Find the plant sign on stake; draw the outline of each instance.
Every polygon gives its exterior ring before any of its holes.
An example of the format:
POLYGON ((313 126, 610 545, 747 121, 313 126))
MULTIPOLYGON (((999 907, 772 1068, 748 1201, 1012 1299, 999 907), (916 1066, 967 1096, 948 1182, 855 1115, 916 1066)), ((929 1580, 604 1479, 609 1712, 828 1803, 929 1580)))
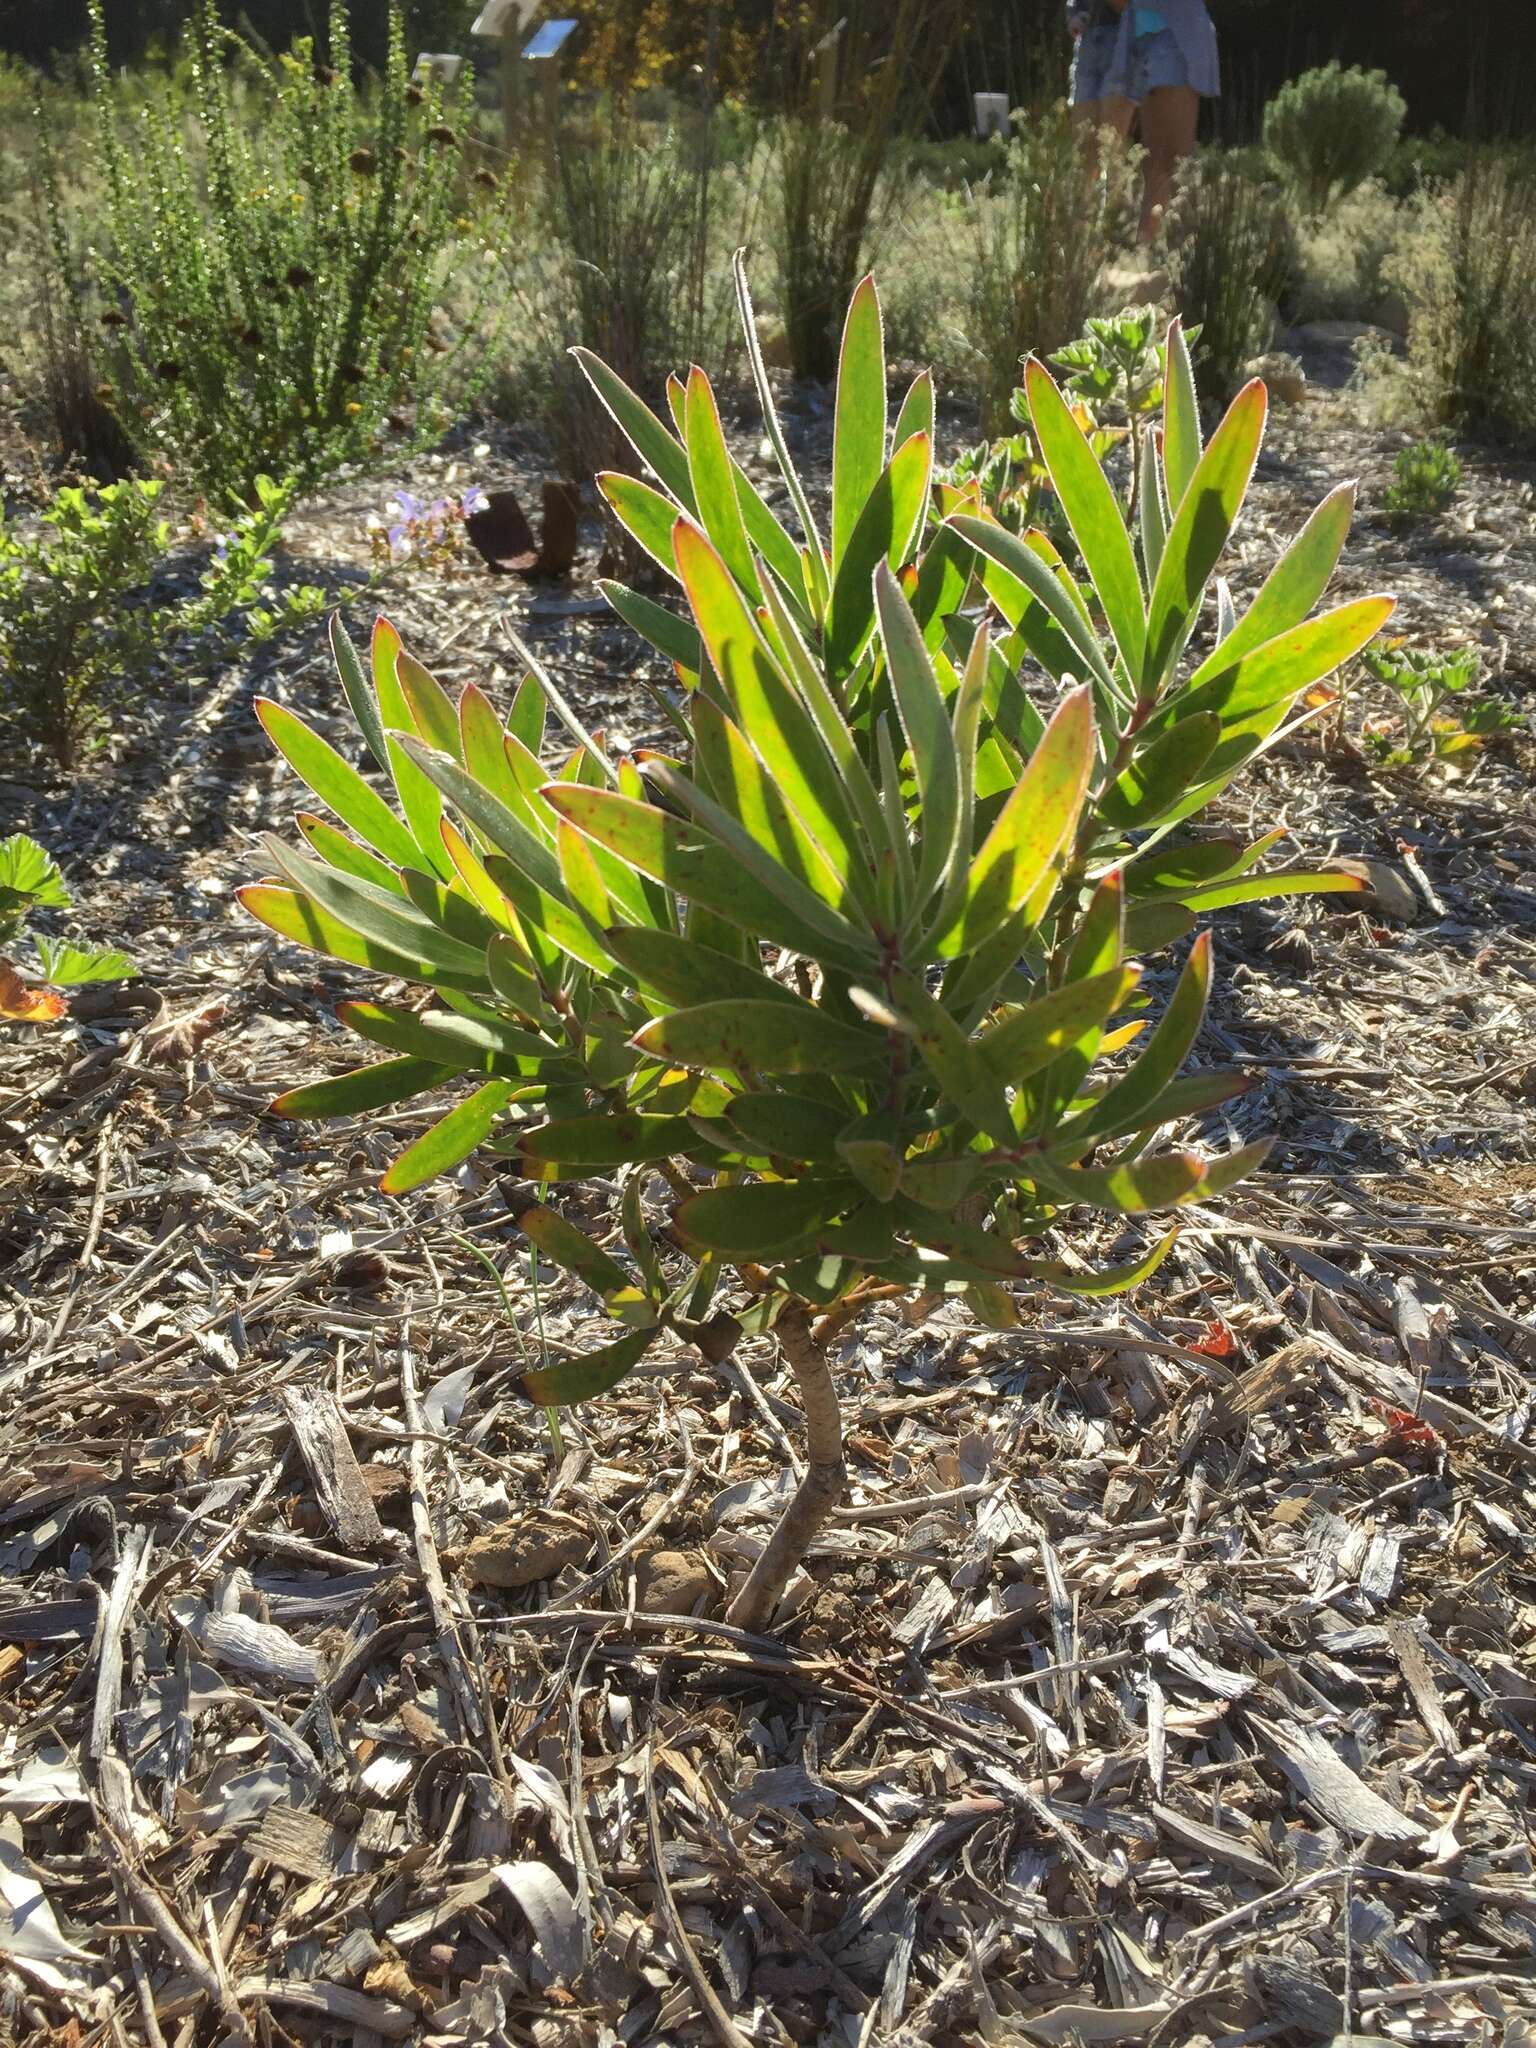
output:
POLYGON ((1366 597, 1309 619, 1343 546, 1353 494, 1338 490, 1310 518, 1240 618, 1218 585, 1208 653, 1185 657, 1260 449, 1266 393, 1252 383, 1203 446, 1187 349, 1173 327, 1161 432, 1143 437, 1135 531, 1048 371, 1028 365, 1031 424, 1084 566, 1078 577, 1039 532, 1010 533, 962 489, 932 499, 932 383, 921 377, 889 420, 881 316, 872 280, 860 285, 847 316, 836 399, 831 516, 820 526, 783 441, 738 259, 738 290, 761 403, 800 531, 786 528, 730 453, 702 370, 670 387, 670 427, 593 357, 582 366, 655 480, 601 478, 613 510, 680 588, 686 612, 610 584, 614 608, 672 662, 672 750, 614 755, 532 661, 505 718, 473 682, 454 703, 381 619, 366 668, 337 622, 332 637, 343 690, 393 802, 290 710, 262 705, 267 734, 337 821, 301 811, 298 846, 268 839, 272 878, 242 891, 245 907, 284 938, 436 993, 438 1002, 348 1001, 340 1021, 388 1057, 281 1097, 280 1114, 349 1116, 472 1078, 475 1087, 396 1159, 383 1185, 405 1194, 485 1145, 543 1184, 621 1174, 623 1260, 542 1201, 518 1218, 536 1248, 593 1291, 616 1326, 611 1342, 522 1376, 528 1399, 550 1407, 606 1393, 669 1331, 719 1359, 744 1332, 773 1331, 802 1392, 808 1469, 729 1611, 738 1626, 761 1629, 844 1485, 842 1435, 826 1340, 866 1303, 900 1294, 963 1292, 989 1322, 1008 1321, 1016 1280, 1104 1295, 1152 1273, 1175 1232, 1105 1272, 1044 1257, 1039 1240, 1083 1209, 1127 1217, 1216 1198, 1258 1163, 1262 1144, 1212 1158, 1159 1136, 1247 1087, 1243 1076, 1179 1072, 1198 1035, 1213 968, 1209 933, 1196 937, 1163 1015, 1146 1030, 1133 955, 1187 936, 1203 912, 1272 895, 1359 887, 1347 875, 1255 872, 1280 831, 1249 845, 1187 829, 1248 762, 1291 729, 1304 693, 1371 639, 1392 602, 1366 597), (572 744, 557 767, 543 763, 548 715, 572 744))

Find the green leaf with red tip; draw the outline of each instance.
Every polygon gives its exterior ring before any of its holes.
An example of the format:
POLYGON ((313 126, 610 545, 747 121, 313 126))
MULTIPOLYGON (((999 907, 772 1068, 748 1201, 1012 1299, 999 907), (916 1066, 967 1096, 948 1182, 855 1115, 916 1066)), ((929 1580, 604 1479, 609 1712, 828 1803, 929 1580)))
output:
POLYGON ((1126 671, 1133 680, 1141 677, 1146 648, 1147 622, 1146 604, 1132 543, 1114 489, 1074 415, 1044 365, 1032 356, 1024 369, 1029 410, 1043 458, 1097 594, 1126 671))
POLYGON ((704 372, 694 365, 687 380, 685 409, 687 456, 699 523, 709 536, 735 579, 755 600, 761 595, 737 491, 732 461, 726 446, 714 392, 704 372))
POLYGON ((1091 1110, 1065 1127, 1059 1135, 1067 1142, 1100 1135, 1114 1125, 1135 1128, 1175 1076, 1194 1045, 1204 1017, 1211 979, 1212 945, 1209 931, 1196 939, 1169 1004, 1140 1055, 1091 1110))
POLYGON ((1173 516, 1150 601, 1143 681, 1147 692, 1156 693, 1192 629, 1207 586, 1243 503, 1262 441, 1267 411, 1267 392, 1261 380, 1255 379, 1237 396, 1206 447, 1173 516))
POLYGON ((671 545, 671 535, 678 516, 678 507, 671 499, 640 479, 616 472, 600 472, 594 479, 598 489, 621 524, 640 546, 670 577, 676 574, 671 545))
POLYGON ((827 1073, 843 1070, 878 1071, 888 1058, 887 1042, 876 1034, 852 1027, 807 1004, 733 1000, 706 1003, 655 1019, 635 1033, 632 1043, 645 1054, 672 1064, 720 1072, 827 1073))
POLYGON ((391 1166, 380 1183, 382 1191, 394 1195, 406 1194, 462 1163, 489 1135, 516 1091, 511 1082, 498 1079, 489 1081, 416 1140, 391 1166))
POLYGON ((873 583, 875 569, 882 560, 897 569, 906 561, 925 517, 932 463, 932 440, 920 433, 898 448, 870 491, 838 565, 827 612, 824 649, 828 669, 835 678, 847 674, 870 638, 875 622, 873 583))
POLYGON ((1083 804, 1093 760, 1093 716, 1089 692, 1081 687, 1062 701, 1017 784, 972 863, 963 907, 947 932, 936 934, 938 954, 947 959, 974 952, 1029 903, 1076 823, 1083 804))
POLYGON ((270 700, 258 698, 255 712, 270 740, 308 787, 367 844, 396 866, 419 864, 422 856, 414 837, 386 802, 337 751, 292 712, 270 700))

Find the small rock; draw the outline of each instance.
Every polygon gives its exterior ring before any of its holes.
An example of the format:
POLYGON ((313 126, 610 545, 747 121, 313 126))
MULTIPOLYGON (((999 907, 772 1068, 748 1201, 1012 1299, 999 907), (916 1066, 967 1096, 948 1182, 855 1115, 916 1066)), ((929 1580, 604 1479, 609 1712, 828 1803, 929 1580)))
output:
POLYGON ((1399 868, 1375 858, 1338 858, 1330 864, 1335 869, 1358 877, 1366 885, 1361 892, 1324 896, 1321 901, 1337 909, 1363 911, 1372 916, 1407 924, 1415 923, 1421 911, 1418 896, 1399 868))
POLYGON ((581 1523, 552 1516, 543 1521, 495 1528, 472 1539, 458 1555, 457 1563, 475 1584, 502 1589, 519 1588, 551 1577, 566 1566, 584 1558, 591 1545, 591 1532, 581 1523))
POLYGON ((1305 372, 1296 358, 1282 351, 1271 351, 1252 360, 1247 367, 1247 376, 1263 378, 1273 397, 1288 405, 1301 404, 1306 397, 1307 383, 1305 372))
POLYGON ((718 1588, 698 1553, 659 1550, 644 1555, 639 1561, 636 1572, 638 1604, 642 1611, 652 1614, 691 1615, 702 1600, 706 1611, 711 1611, 716 1601, 718 1588))

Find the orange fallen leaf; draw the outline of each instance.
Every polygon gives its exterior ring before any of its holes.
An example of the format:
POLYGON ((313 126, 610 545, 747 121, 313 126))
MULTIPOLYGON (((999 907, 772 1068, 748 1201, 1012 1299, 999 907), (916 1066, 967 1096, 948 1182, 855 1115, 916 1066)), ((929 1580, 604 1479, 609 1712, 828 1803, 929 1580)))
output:
POLYGON ((1236 1341, 1230 1329, 1220 1319, 1208 1321, 1204 1335, 1194 1340, 1187 1348, 1215 1359, 1220 1359, 1230 1356, 1236 1348, 1236 1341))
POLYGON ((0 1019, 41 1025, 55 1023, 68 1013, 67 999, 56 990, 25 983, 10 960, 0 958, 0 1019))

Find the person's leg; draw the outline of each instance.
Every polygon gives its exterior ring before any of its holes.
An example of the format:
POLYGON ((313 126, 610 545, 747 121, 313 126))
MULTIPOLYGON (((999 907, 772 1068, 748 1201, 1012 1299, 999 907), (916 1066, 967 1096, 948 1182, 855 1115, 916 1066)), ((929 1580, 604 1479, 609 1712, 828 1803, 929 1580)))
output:
POLYGON ((1102 164, 1102 134, 1107 128, 1122 146, 1129 138, 1136 111, 1135 102, 1120 96, 1110 96, 1090 101, 1079 101, 1072 104, 1070 114, 1073 125, 1084 132, 1084 161, 1091 180, 1097 178, 1102 164))
POLYGON ((1146 152, 1143 205, 1140 234, 1144 242, 1152 240, 1171 194, 1178 163, 1193 153, 1197 135, 1199 96, 1193 87, 1184 84, 1149 87, 1141 104, 1141 140, 1146 152))

